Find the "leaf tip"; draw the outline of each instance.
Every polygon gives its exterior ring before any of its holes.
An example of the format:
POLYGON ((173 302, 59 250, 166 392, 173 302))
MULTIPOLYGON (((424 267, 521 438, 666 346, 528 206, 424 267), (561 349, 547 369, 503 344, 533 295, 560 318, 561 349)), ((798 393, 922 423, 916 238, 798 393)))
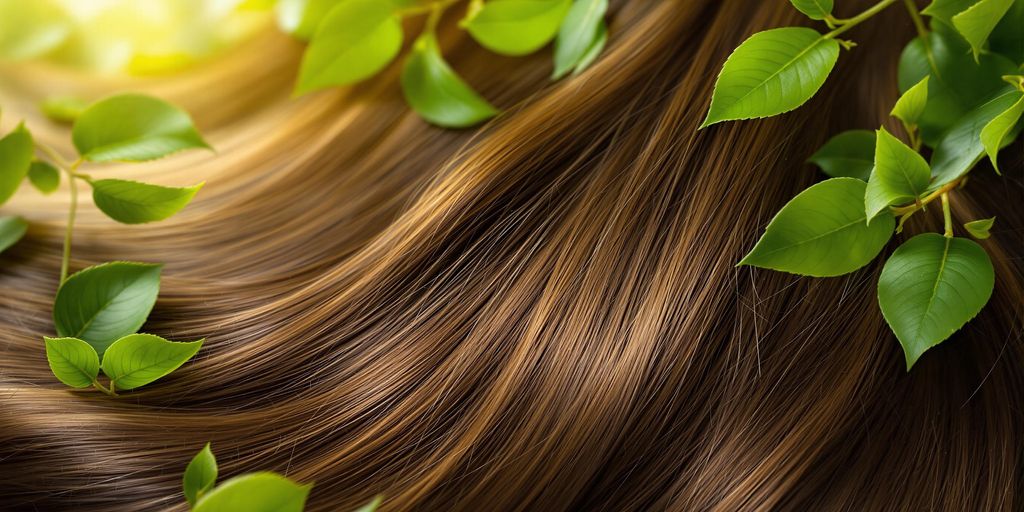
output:
POLYGON ((702 130, 708 127, 718 123, 722 121, 722 119, 712 118, 710 111, 707 116, 703 122, 699 125, 698 130, 702 130))
POLYGON ((913 354, 905 349, 904 350, 906 368, 906 372, 909 373, 920 357, 921 353, 913 354))

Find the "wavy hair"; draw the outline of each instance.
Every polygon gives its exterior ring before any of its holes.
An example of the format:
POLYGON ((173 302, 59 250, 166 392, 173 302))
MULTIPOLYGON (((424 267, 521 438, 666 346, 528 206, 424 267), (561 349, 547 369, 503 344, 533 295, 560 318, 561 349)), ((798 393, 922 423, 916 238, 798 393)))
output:
MULTIPOLYGON (((0 271, 0 509, 15 511, 184 511, 180 475, 192 455, 211 440, 225 476, 266 468, 314 485, 307 510, 344 512, 382 493, 385 510, 533 511, 948 510, 1021 510, 1024 364, 1020 342, 1024 298, 1021 147, 1006 149, 1011 175, 996 182, 984 173, 954 198, 953 213, 960 221, 975 219, 979 204, 1000 218, 993 238, 984 242, 997 268, 996 292, 982 315, 906 373, 902 353, 874 304, 879 262, 846 277, 816 280, 734 266, 779 206, 820 177, 804 160, 831 134, 847 128, 897 127, 885 115, 897 96, 895 61, 914 31, 908 19, 896 10, 850 33, 859 43, 809 106, 784 116, 696 130, 706 111, 715 74, 729 51, 755 30, 805 22, 783 0, 635 0, 612 2, 610 48, 581 76, 551 84, 549 56, 508 59, 484 52, 446 20, 442 41, 453 67, 507 112, 477 131, 446 131, 428 126, 403 105, 396 66, 356 87, 289 100, 301 47, 270 30, 213 62, 164 79, 99 79, 35 65, 4 69, 0 85, 5 122, 24 116, 39 138, 68 150, 66 129, 44 121, 31 105, 54 91, 94 97, 117 90, 144 90, 184 105, 218 150, 216 154, 191 153, 146 166, 88 171, 174 185, 209 180, 195 202, 172 221, 140 228, 113 224, 90 206, 79 213, 73 268, 113 259, 165 262, 162 294, 145 329, 174 339, 209 338, 196 359, 159 383, 114 399, 60 386, 47 367, 41 336, 53 333, 49 310, 56 289, 66 192, 45 197, 26 191, 5 207, 33 221, 27 240, 3 255, 0 271)), ((907 223, 910 234, 938 221, 931 210, 907 223)), ((852 12, 866 1, 839 6, 852 12)))

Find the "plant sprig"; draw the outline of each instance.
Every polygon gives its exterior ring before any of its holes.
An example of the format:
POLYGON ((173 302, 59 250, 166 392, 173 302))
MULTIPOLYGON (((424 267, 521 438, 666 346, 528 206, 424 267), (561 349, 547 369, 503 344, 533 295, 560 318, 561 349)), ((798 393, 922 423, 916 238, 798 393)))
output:
MULTIPOLYGON (((79 156, 68 161, 54 148, 33 139, 24 123, 0 140, 0 204, 10 198, 24 180, 44 193, 52 193, 59 185, 62 172, 66 177, 71 195, 62 248, 59 288, 54 301, 53 316, 57 337, 44 337, 47 360, 56 378, 74 388, 92 387, 110 396, 145 385, 170 373, 196 354, 204 340, 176 343, 151 334, 138 334, 156 301, 160 284, 161 265, 131 262, 114 262, 93 266, 69 276, 73 234, 79 201, 79 183, 90 185, 94 204, 110 218, 128 225, 164 220, 186 207, 203 184, 182 188, 168 187, 117 179, 95 179, 79 170, 85 163, 138 162, 159 158, 184 149, 209 148, 185 112, 161 100, 144 95, 124 94, 103 99, 73 113, 72 138, 79 156), (100 371, 109 378, 107 386, 99 380, 100 371)), ((10 247, 26 232, 27 223, 19 217, 0 217, 0 250, 10 247)))
MULTIPOLYGON (((302 485, 274 472, 263 472, 249 473, 237 476, 217 485, 218 464, 208 442, 194 457, 187 466, 182 479, 183 493, 193 512, 302 512, 313 484, 302 485)), ((375 512, 382 501, 382 497, 377 497, 354 512, 375 512)))
MULTIPOLYGON (((1019 136, 1024 108, 1024 49, 1019 40, 1024 21, 1024 0, 936 0, 920 13, 913 1, 903 2, 919 36, 902 53, 899 65, 900 97, 890 114, 900 120, 908 144, 881 128, 876 132, 853 130, 834 136, 808 160, 832 177, 805 190, 783 207, 767 227, 765 233, 739 264, 819 277, 841 275, 859 269, 875 258, 910 217, 938 201, 943 215, 943 232, 919 234, 902 244, 887 260, 878 282, 879 307, 903 348, 908 371, 925 351, 945 340, 975 316, 989 300, 994 286, 994 271, 989 256, 975 241, 956 237, 951 212, 952 196, 967 183, 969 174, 986 155, 998 173, 997 152, 1019 136), (921 14, 931 17, 931 29, 925 26, 921 14)), ((807 102, 822 87, 838 59, 840 47, 852 49, 856 43, 836 38, 897 2, 883 0, 852 18, 834 18, 832 0, 791 0, 792 5, 812 19, 823 21, 830 30, 824 33, 805 27, 778 28, 754 34, 729 56, 716 83, 704 128, 723 121, 767 117, 790 111, 807 102)), ((977 239, 989 238, 994 218, 966 222, 963 229, 977 239)))
MULTIPOLYGON (((460 0, 282 0, 277 7, 279 24, 298 39, 309 40, 294 93, 300 95, 330 87, 347 85, 367 79, 387 67, 400 53, 404 36, 402 20, 426 15, 423 31, 415 40, 403 67, 401 85, 407 103, 425 120, 441 127, 461 128, 475 125, 495 115, 500 111, 473 90, 445 61, 436 34, 437 24, 444 12, 458 4, 460 0)), ((554 79, 581 72, 594 62, 607 43, 607 28, 604 19, 608 6, 606 0, 470 0, 459 25, 482 46, 498 54, 516 56, 533 53, 554 40, 554 79)))

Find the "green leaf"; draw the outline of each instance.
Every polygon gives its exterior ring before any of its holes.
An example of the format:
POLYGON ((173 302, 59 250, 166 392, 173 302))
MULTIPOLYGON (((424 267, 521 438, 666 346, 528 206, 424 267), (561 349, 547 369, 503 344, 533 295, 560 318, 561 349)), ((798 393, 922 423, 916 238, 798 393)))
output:
POLYGON ((865 181, 869 179, 874 163, 876 134, 869 130, 848 130, 833 137, 809 158, 808 162, 817 165, 826 174, 832 177, 851 177, 865 181))
POLYGON ((113 179, 89 181, 93 188, 93 197, 97 207, 114 220, 127 224, 137 224, 163 220, 175 214, 188 204, 204 183, 200 183, 194 186, 181 188, 166 187, 132 181, 113 179))
POLYGON ((278 0, 275 10, 278 26, 285 32, 303 41, 309 41, 314 35, 321 22, 333 8, 344 0, 278 0))
POLYGON ((1010 142, 1009 134, 1016 127, 1024 112, 1024 95, 1020 95, 1019 99, 1011 106, 995 117, 985 125, 980 134, 982 144, 996 172, 1000 173, 998 166, 997 157, 999 150, 1010 142))
POLYGON ((210 148, 193 126, 192 120, 186 112, 157 98, 136 94, 123 94, 110 97, 94 103, 84 110, 75 122, 72 131, 73 142, 84 159, 96 162, 120 161, 133 162, 157 159, 182 150, 194 148, 210 148))
POLYGON ((2 216, 0 219, 0 253, 11 247, 23 237, 27 230, 28 225, 26 221, 20 217, 10 216, 2 216))
POLYGON ((269 472, 258 472, 239 476, 231 479, 219 486, 199 500, 192 512, 301 512, 304 507, 311 485, 299 485, 280 475, 269 472))
POLYGON ((1012 5, 1015 0, 981 0, 964 11, 952 17, 952 24, 970 44, 975 60, 978 60, 980 53, 988 38, 996 26, 1012 5))
POLYGON ((797 274, 821 277, 836 276, 854 271, 870 262, 882 249, 893 233, 895 221, 891 214, 884 212, 869 226, 866 222, 864 203, 866 182, 851 178, 833 178, 809 187, 794 198, 778 212, 753 250, 739 263, 797 274))
POLYGON ((218 466, 214 455, 211 450, 210 443, 207 443, 202 450, 197 453, 188 465, 183 476, 183 486, 184 494, 190 506, 194 507, 197 501, 207 492, 213 488, 218 474, 218 466))
POLYGON ((968 222, 964 224, 965 229, 976 239, 986 239, 990 237, 990 230, 995 221, 996 217, 992 217, 987 219, 982 219, 968 222))
POLYGON ((877 140, 874 167, 867 185, 865 199, 866 216, 868 223, 877 215, 891 205, 914 202, 927 190, 931 177, 931 171, 929 165, 921 155, 882 128, 877 131, 877 140))
POLYGON ((8 60, 20 60, 38 57, 56 48, 66 40, 72 29, 70 19, 59 5, 50 0, 0 0, 0 34, 0 58, 8 60))
POLYGON ((88 106, 87 102, 77 97, 64 95, 62 96, 50 96, 43 100, 39 105, 40 109, 46 117, 53 121, 61 123, 73 123, 88 106))
POLYGON ((813 20, 822 20, 831 15, 833 8, 833 0, 790 0, 793 6, 798 10, 813 20))
POLYGON ((903 346, 908 371, 925 351, 948 338, 977 314, 988 301, 993 289, 994 273, 990 259, 982 248, 968 239, 947 237, 934 233, 926 233, 914 237, 897 249, 886 263, 880 276, 878 286, 878 297, 882 313, 903 346))
POLYGON ((931 163, 934 178, 930 188, 934 190, 966 174, 983 156, 986 150, 981 138, 982 131, 991 121, 1011 107, 1020 98, 1020 92, 1010 91, 990 101, 964 116, 946 132, 933 153, 931 163))
POLYGON ((932 70, 922 40, 918 37, 905 48, 899 63, 899 90, 905 92, 929 75, 927 104, 917 123, 924 141, 929 147, 935 147, 941 139, 944 133, 966 115, 997 96, 1011 89, 1002 79, 1003 75, 1016 73, 1016 65, 1004 57, 991 54, 982 54, 978 64, 971 58, 968 47, 954 37, 934 30, 929 35, 929 45, 932 51, 937 71, 932 70))
POLYGON ((908 126, 915 127, 924 112, 927 104, 928 94, 928 82, 931 76, 926 76, 904 93, 899 99, 890 114, 902 121, 908 126))
POLYGON ((370 502, 356 510, 355 512, 375 512, 383 501, 383 497, 377 496, 370 502))
POLYGON ((68 337, 62 338, 54 338, 44 337, 47 360, 54 375, 63 383, 74 388, 83 388, 91 386, 98 376, 99 368, 99 358, 92 346, 80 339, 68 337))
POLYGON ((603 51, 607 44, 608 38, 608 29, 606 24, 603 20, 599 25, 597 34, 590 47, 574 68, 573 75, 577 75, 592 65, 603 51))
POLYGON ((930 5, 921 11, 921 14, 935 18, 951 26, 952 26, 952 18, 956 15, 966 10, 980 0, 933 0, 930 5))
POLYGON ((482 4, 470 4, 479 8, 472 8, 461 24, 485 48, 500 54, 516 56, 529 54, 541 48, 554 38, 571 4, 571 0, 492 0, 482 4))
POLYGON ((443 127, 458 128, 471 126, 496 115, 498 111, 475 92, 456 74, 442 58, 436 39, 432 34, 425 33, 416 41, 402 72, 401 83, 404 95, 410 106, 422 117, 432 123, 443 127))
POLYGON ((727 59, 716 83, 708 115, 701 128, 723 121, 774 116, 795 109, 811 98, 824 83, 838 59, 840 45, 835 40, 826 38, 814 30, 800 27, 787 27, 756 33, 739 46, 727 59))
POLYGON ((114 262, 87 268, 69 277, 58 290, 53 309, 54 322, 59 336, 80 338, 92 345, 101 358, 109 345, 120 338, 136 332, 144 323, 155 303, 158 294, 162 265, 126 262, 114 262))
POLYGON ((401 48, 403 35, 400 20, 390 2, 379 0, 347 0, 333 8, 321 23, 303 57, 295 93, 299 95, 327 87, 345 85, 363 80, 379 72, 393 60, 401 48))
POLYGON ((111 385, 121 389, 133 389, 155 381, 172 372, 194 356, 203 344, 203 339, 191 342, 172 342, 152 334, 131 334, 118 339, 108 347, 102 361, 102 370, 111 380, 111 385))
POLYGON ((33 161, 28 171, 28 177, 32 185, 43 194, 51 194, 58 188, 60 181, 60 174, 59 170, 49 163, 41 161, 33 161))
POLYGON ((31 164, 34 148, 32 136, 22 123, 12 132, 0 139, 0 205, 9 200, 16 191, 28 172, 31 164))
POLYGON ((561 23, 555 43, 554 66, 552 79, 556 80, 563 77, 576 67, 587 56, 599 34, 608 6, 608 0, 575 0, 561 23))

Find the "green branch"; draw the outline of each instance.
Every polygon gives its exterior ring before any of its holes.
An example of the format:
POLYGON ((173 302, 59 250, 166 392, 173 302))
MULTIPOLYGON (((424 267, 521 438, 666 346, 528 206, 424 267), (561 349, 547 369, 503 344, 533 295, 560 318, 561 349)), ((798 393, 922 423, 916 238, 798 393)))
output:
POLYGON ((825 39, 833 39, 863 22, 869 19, 896 2, 898 0, 883 0, 859 14, 851 18, 838 20, 832 21, 840 26, 824 35, 825 39))

